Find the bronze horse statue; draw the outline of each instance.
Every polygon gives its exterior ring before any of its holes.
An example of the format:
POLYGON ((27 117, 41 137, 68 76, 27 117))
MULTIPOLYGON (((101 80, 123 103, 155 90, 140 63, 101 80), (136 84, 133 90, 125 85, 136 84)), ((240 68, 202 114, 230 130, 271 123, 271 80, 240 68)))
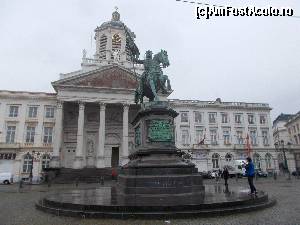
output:
POLYGON ((135 92, 135 104, 143 103, 143 97, 146 96, 150 101, 160 101, 157 93, 161 90, 162 93, 168 93, 171 89, 170 81, 168 78, 168 76, 163 74, 162 68, 166 68, 170 65, 169 63, 167 51, 163 50, 156 54, 152 57, 152 53, 149 49, 146 53, 146 58, 143 62, 145 71, 143 73, 140 78, 139 84, 135 92))

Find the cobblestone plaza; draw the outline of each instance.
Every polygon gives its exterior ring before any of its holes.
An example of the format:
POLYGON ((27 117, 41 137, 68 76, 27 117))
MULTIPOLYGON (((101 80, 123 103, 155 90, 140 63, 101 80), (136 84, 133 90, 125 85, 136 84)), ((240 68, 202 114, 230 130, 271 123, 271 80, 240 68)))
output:
MULTIPOLYGON (((216 224, 233 225, 237 224, 250 225, 295 225, 299 224, 300 218, 300 208, 299 204, 300 198, 300 180, 293 177, 290 182, 284 177, 278 177, 277 181, 270 178, 261 178, 256 181, 256 185, 259 190, 267 191, 271 197, 276 197, 278 203, 273 207, 258 211, 241 213, 232 215, 215 217, 203 218, 177 219, 151 220, 135 220, 131 219, 127 220, 97 219, 74 218, 50 215, 39 211, 35 209, 35 203, 40 198, 51 192, 80 188, 80 189, 102 187, 100 184, 79 184, 77 188, 75 184, 63 185, 54 185, 50 187, 46 185, 25 185, 19 193, 18 185, 0 185, 0 209, 1 207, 0 222, 1 225, 51 225, 55 224, 68 225, 126 225, 145 225, 149 224, 154 225, 170 224, 185 225, 216 224)), ((248 187, 246 179, 240 179, 237 181, 234 179, 229 179, 229 187, 238 186, 248 187)), ((217 186, 223 186, 223 180, 218 183, 214 180, 205 180, 204 184, 212 184, 217 186)), ((106 182, 104 186, 111 186, 112 182, 106 182)))

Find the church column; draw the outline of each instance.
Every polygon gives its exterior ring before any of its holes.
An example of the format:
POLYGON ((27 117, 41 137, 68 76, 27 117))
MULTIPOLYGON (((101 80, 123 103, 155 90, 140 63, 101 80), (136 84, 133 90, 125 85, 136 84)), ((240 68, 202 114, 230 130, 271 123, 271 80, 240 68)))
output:
POLYGON ((123 130, 122 147, 122 165, 124 165, 129 162, 128 155, 129 155, 128 148, 128 116, 129 106, 128 104, 124 104, 123 107, 123 130))
POLYGON ((50 167, 55 168, 61 167, 60 166, 60 152, 62 141, 63 122, 63 103, 62 101, 58 101, 57 103, 56 112, 56 119, 54 129, 53 151, 53 155, 51 160, 50 163, 50 167))
POLYGON ((85 107, 83 102, 80 102, 79 105, 78 123, 77 138, 77 143, 75 157, 74 165, 74 169, 79 169, 83 167, 83 143, 84 125, 84 111, 85 107))
POLYGON ((104 168, 105 166, 104 158, 105 142, 105 112, 106 106, 104 103, 100 103, 100 121, 98 134, 99 136, 98 140, 99 140, 97 151, 97 160, 96 167, 99 168, 104 168))

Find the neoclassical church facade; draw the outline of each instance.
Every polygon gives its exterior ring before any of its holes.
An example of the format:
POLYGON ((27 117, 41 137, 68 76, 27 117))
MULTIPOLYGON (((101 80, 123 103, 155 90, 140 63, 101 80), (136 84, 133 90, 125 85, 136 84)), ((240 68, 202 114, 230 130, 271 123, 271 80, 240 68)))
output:
MULTIPOLYGON (((143 64, 133 63, 133 55, 139 54, 138 49, 134 42, 135 35, 120 19, 120 14, 115 10, 110 21, 104 23, 95 29, 96 51, 93 58, 88 58, 84 49, 80 70, 60 75, 59 80, 52 82, 55 93, 45 93, 13 91, 0 91, 0 171, 13 172, 16 181, 21 178, 26 179, 32 174, 34 180, 38 180, 42 173, 42 169, 47 167, 80 169, 88 167, 93 168, 116 167, 127 163, 129 155, 135 150, 134 139, 134 133, 131 122, 141 106, 134 104, 134 92, 143 69, 143 64)), ((204 101, 169 99, 162 94, 161 98, 167 101, 179 114, 175 122, 175 138, 177 147, 191 154, 193 162, 197 165, 199 171, 206 171, 220 168, 225 165, 231 163, 236 159, 244 159, 246 155, 245 144, 248 136, 256 166, 265 170, 278 170, 277 154, 274 147, 269 105, 264 103, 224 102, 219 99, 212 101, 204 101)))

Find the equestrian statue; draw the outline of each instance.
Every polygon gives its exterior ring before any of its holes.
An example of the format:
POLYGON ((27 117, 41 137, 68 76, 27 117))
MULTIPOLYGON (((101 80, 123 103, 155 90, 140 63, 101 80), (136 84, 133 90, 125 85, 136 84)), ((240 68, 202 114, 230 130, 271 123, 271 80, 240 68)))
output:
POLYGON ((161 93, 166 94, 171 91, 170 79, 169 81, 168 76, 163 74, 162 68, 166 68, 170 65, 169 63, 167 51, 163 50, 156 54, 152 58, 152 51, 148 50, 146 54, 145 60, 139 60, 144 66, 144 71, 140 78, 138 86, 135 92, 135 104, 143 103, 143 98, 144 96, 148 98, 150 102, 155 101, 159 101, 158 92, 161 91, 161 93))

